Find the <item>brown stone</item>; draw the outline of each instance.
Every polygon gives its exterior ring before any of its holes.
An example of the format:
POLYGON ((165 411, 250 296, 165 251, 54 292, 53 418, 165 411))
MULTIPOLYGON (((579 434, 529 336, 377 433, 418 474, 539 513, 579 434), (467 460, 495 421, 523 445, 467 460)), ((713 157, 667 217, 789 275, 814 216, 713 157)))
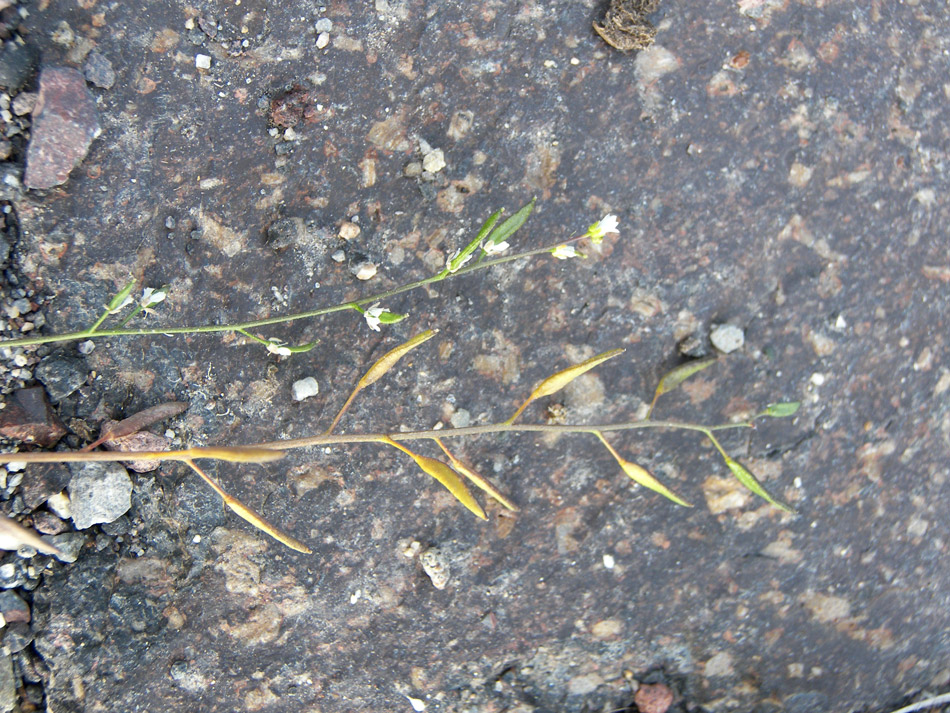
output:
POLYGON ((659 683, 657 684, 645 684, 640 686, 635 695, 634 701, 640 713, 665 713, 673 703, 674 697, 673 693, 665 684, 659 683))
POLYGON ((39 94, 33 113, 33 122, 31 139, 28 147, 24 183, 27 188, 46 189, 65 183, 71 170, 80 163, 87 153, 92 140, 100 133, 99 119, 94 100, 89 92, 83 75, 77 70, 65 67, 48 67, 42 70, 39 80, 39 94))
POLYGON ((6 407, 0 414, 0 436, 28 443, 34 443, 46 448, 53 447, 66 433, 66 427, 53 411, 42 386, 17 390, 8 401, 6 407))

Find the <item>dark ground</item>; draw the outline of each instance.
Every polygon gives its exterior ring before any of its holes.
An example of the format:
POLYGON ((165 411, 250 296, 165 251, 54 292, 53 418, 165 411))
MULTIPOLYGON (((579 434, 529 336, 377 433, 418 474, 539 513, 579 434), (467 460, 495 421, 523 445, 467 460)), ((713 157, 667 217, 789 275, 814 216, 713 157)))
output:
MULTIPOLYGON (((400 0, 320 5, 301 2, 79 2, 34 4, 17 31, 42 53, 42 66, 80 66, 93 46, 115 67, 112 89, 92 88, 104 130, 66 184, 46 192, 4 188, 20 224, 11 273, 45 296, 46 333, 88 325, 129 274, 171 291, 153 324, 195 323, 284 313, 370 293, 433 273, 493 209, 539 200, 516 248, 545 245, 615 211, 622 230, 586 261, 533 260, 447 282, 387 303, 412 318, 377 335, 350 312, 263 334, 322 343, 310 353, 279 361, 258 347, 217 336, 102 341, 88 357, 89 382, 59 406, 73 429, 176 397, 193 405, 173 426, 180 441, 230 443, 313 434, 326 426, 351 384, 376 356, 422 328, 440 328, 439 338, 360 399, 344 429, 428 427, 464 408, 476 424, 505 419, 538 378, 567 363, 619 345, 628 351, 562 398, 569 422, 626 419, 639 409, 661 373, 677 363, 677 340, 725 321, 745 329, 746 345, 671 397, 659 414, 719 422, 776 400, 803 400, 798 416, 726 444, 801 513, 787 516, 736 489, 717 455, 694 438, 669 433, 615 438, 619 447, 702 506, 687 511, 632 487, 603 450, 587 437, 471 439, 462 450, 523 507, 517 517, 475 521, 401 459, 371 446, 311 452, 271 466, 220 466, 214 472, 235 492, 314 548, 312 556, 290 552, 223 512, 217 499, 178 465, 137 477, 129 519, 106 533, 95 527, 76 564, 55 564, 32 594, 32 644, 13 657, 28 698, 51 711, 410 711, 408 696, 425 700, 429 711, 619 711, 632 705, 634 680, 663 680, 676 691, 679 710, 813 713, 882 711, 950 685, 947 488, 950 405, 948 198, 950 24, 944 2, 757 0, 703 3, 665 0, 656 14, 657 45, 636 55, 611 50, 590 28, 604 9, 592 1, 455 3, 400 0), (413 540, 440 547, 452 566, 449 586, 438 591, 404 549, 413 540), (423 140, 444 151, 446 166, 429 182, 403 175, 423 140), (265 240, 267 226, 289 216, 304 225, 281 251, 265 240), (290 384, 308 374, 320 381, 320 396, 294 404, 290 384), (380 266, 376 278, 359 283, 349 269, 366 259, 380 266), (348 245, 337 237, 340 224, 356 215, 362 230, 348 245), (332 19, 328 47, 318 50, 315 22, 332 19), (195 70, 196 54, 211 56, 211 70, 195 70), (270 127, 295 122, 290 141, 270 127)), ((25 143, 18 136, 8 165, 22 165, 25 143)))

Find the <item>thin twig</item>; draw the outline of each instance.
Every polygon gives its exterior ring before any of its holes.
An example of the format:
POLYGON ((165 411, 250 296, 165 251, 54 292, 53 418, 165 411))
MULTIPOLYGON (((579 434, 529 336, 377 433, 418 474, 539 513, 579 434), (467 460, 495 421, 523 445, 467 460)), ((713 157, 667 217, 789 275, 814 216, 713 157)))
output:
POLYGON ((946 693, 926 700, 911 704, 892 712, 893 713, 913 713, 933 707, 950 703, 950 693, 946 693))

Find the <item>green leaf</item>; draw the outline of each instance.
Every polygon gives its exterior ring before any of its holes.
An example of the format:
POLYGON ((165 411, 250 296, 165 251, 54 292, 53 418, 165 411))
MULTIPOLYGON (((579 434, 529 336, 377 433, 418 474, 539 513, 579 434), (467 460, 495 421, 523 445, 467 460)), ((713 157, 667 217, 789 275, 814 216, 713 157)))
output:
POLYGON ((793 508, 777 499, 770 494, 756 477, 747 469, 729 456, 724 456, 725 462, 735 477, 747 488, 781 510, 791 513, 795 512, 793 508))
POLYGON ((779 418, 791 416, 799 410, 802 402, 782 402, 770 404, 765 411, 765 415, 775 418, 779 418))
POLYGON ((121 308, 127 297, 129 296, 136 285, 136 281, 133 280, 126 285, 122 290, 113 297, 106 307, 110 314, 121 308))
POLYGON ((519 229, 524 224, 531 213, 535 204, 536 199, 532 199, 531 201, 506 220, 497 228, 492 232, 487 241, 496 245, 505 241, 519 229))
POLYGON ((484 238, 492 229, 501 217, 503 210, 498 210, 489 217, 481 227, 476 236, 468 245, 449 261, 446 269, 448 273, 453 273, 459 270, 465 263, 469 257, 479 246, 484 238))
POLYGON ((710 357, 705 359, 684 363, 668 372, 662 377, 657 387, 656 394, 658 396, 674 390, 684 382, 695 374, 709 367, 717 361, 716 357, 710 357))

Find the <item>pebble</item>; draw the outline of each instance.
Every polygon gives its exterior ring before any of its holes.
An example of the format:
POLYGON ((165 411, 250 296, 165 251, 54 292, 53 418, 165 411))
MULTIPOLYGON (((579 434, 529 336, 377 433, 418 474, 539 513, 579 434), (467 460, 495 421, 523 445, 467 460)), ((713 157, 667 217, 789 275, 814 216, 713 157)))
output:
POLYGON ((21 587, 26 581, 26 576, 22 567, 8 561, 0 566, 0 588, 7 589, 13 589, 21 587))
POLYGON ((318 33, 328 33, 332 31, 333 27, 333 22, 328 18, 323 17, 319 19, 315 24, 315 31, 318 33))
POLYGON ((83 68, 83 72, 86 80, 98 87, 104 89, 109 89, 114 85, 116 77, 112 63, 103 55, 98 51, 94 49, 87 56, 83 68))
POLYGON ((31 138, 27 149, 26 166, 23 182, 28 189, 47 189, 62 184, 68 179, 69 174, 85 157, 92 141, 101 131, 95 102, 89 92, 84 78, 78 70, 66 67, 48 67, 42 70, 39 80, 39 95, 34 113, 31 138))
POLYGON ((292 392, 293 400, 299 402, 316 395, 319 393, 319 388, 318 383, 314 377, 306 377, 296 381, 292 384, 292 392))
POLYGON ((35 369, 35 376, 45 387, 52 403, 57 403, 73 393, 85 384, 90 370, 82 358, 59 355, 53 355, 43 359, 35 369))
POLYGON ((34 92, 22 92, 13 99, 11 104, 11 108, 14 114, 18 116, 23 116, 30 113, 34 110, 37 100, 38 94, 34 92))
POLYGON ((7 41, 0 52, 0 87, 5 87, 11 94, 16 92, 32 75, 39 63, 39 51, 31 45, 24 45, 14 41, 7 41))
POLYGON ((346 254, 342 249, 338 249, 331 254, 331 259, 338 263, 343 263, 346 258, 346 254))
POLYGON ((67 532, 62 534, 52 536, 48 538, 48 541, 59 549, 61 554, 55 555, 58 560, 67 563, 71 563, 76 561, 86 542, 86 537, 83 533, 75 532, 67 532))
POLYGON ((404 174, 406 177, 413 178, 419 177, 422 173, 423 169, 422 167, 422 163, 417 161, 413 161, 406 165, 404 169, 404 174))
POLYGON ((17 692, 17 680, 13 670, 11 654, 4 653, 0 655, 0 712, 5 713, 16 710, 19 703, 17 692))
POLYGON ((71 519, 71 506, 69 498, 65 492, 61 491, 50 496, 47 500, 47 505, 53 513, 64 520, 71 519))
POLYGON ((6 590, 0 593, 0 613, 6 623, 17 622, 29 622, 31 618, 30 606, 16 593, 10 590, 6 590))
POLYGON ((715 326, 710 335, 710 340, 715 348, 726 354, 734 352, 742 348, 744 344, 744 332, 740 327, 733 325, 725 324, 715 326))
POLYGON ((3 647, 11 653, 17 653, 23 650, 33 642, 34 636, 28 624, 21 622, 16 622, 7 627, 3 635, 3 647))
POLYGON ((360 234, 361 230, 360 226, 353 222, 349 221, 344 221, 341 225, 339 231, 339 237, 347 241, 350 241, 354 239, 360 234))
POLYGON ((96 524, 114 521, 131 509, 131 500, 132 482, 125 468, 117 463, 88 462, 69 464, 72 475, 69 486, 71 512, 74 525, 81 530, 96 524))
POLYGON ((434 149, 423 156, 422 165, 423 170, 435 174, 445 168, 446 164, 443 151, 440 149, 434 149))
POLYGON ((328 32, 321 32, 318 36, 316 40, 316 45, 318 49, 323 49, 328 46, 330 40, 330 36, 328 32))
POLYGON ((433 586, 437 589, 442 590, 447 586, 451 573, 449 565, 444 555, 436 548, 430 548, 421 554, 419 558, 421 566, 432 582, 433 586))
POLYGON ((66 433, 65 426, 55 413, 47 400, 43 387, 32 387, 16 391, 8 398, 6 408, 0 411, 0 435, 9 438, 29 443, 34 443, 46 448, 53 447, 66 433))
POLYGON ((351 272, 355 275, 357 279, 364 281, 372 279, 377 273, 377 264, 366 261, 354 266, 351 268, 351 272))
POLYGON ((674 699, 674 694, 667 686, 661 683, 655 684, 642 684, 637 691, 635 695, 634 701, 640 713, 666 713, 672 704, 674 699))
POLYGON ((471 415, 469 411, 465 409, 459 409, 454 412, 450 418, 450 422, 453 428, 463 428, 468 427, 471 423, 471 415))

